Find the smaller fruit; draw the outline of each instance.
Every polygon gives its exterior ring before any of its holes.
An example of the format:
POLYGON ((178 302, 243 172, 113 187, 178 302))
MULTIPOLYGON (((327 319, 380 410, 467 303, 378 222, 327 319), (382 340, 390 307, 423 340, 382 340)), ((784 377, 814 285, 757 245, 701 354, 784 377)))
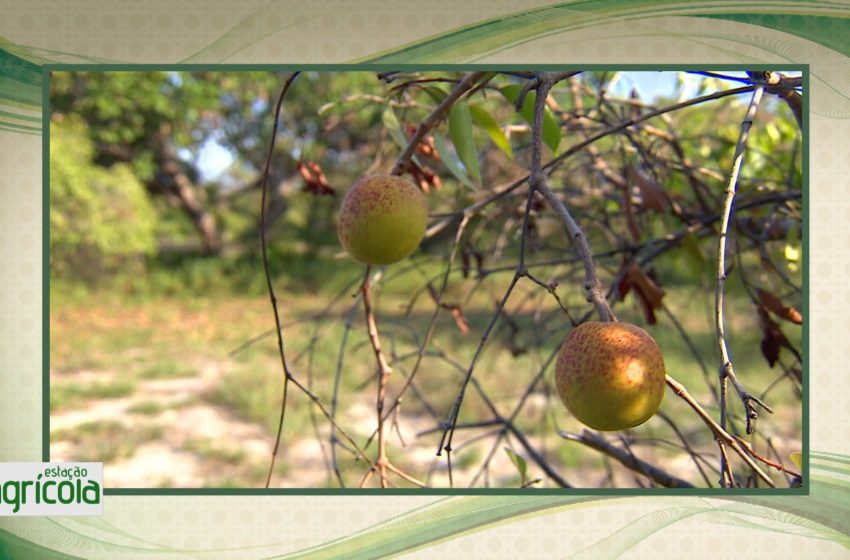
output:
POLYGON ((427 201, 422 191, 407 179, 392 175, 375 175, 362 178, 345 195, 341 205, 337 230, 341 244, 352 257, 365 264, 382 265, 397 262, 411 254, 421 242, 427 223, 427 201))
POLYGON ((573 329, 564 340, 556 362, 555 380, 558 392, 567 409, 582 423, 597 430, 615 431, 637 426, 655 414, 663 398, 665 388, 666 372, 662 354, 653 338, 638 326, 623 322, 586 322, 573 329))

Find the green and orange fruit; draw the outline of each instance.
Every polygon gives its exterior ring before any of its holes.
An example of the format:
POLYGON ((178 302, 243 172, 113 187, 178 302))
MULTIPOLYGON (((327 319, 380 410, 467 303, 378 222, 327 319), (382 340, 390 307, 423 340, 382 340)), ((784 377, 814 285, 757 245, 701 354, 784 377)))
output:
POLYGON ((337 231, 341 244, 352 257, 365 264, 382 265, 398 262, 412 253, 419 244, 424 234, 427 222, 427 200, 422 191, 407 179, 392 175, 372 175, 361 179, 346 193, 340 208, 337 231))
POLYGON ((564 340, 556 362, 555 379, 557 390, 567 409, 582 423, 597 430, 614 431, 630 428, 642 424, 655 414, 663 399, 666 380, 666 372, 662 354, 654 339, 642 328, 626 322, 586 322, 573 329, 564 340))

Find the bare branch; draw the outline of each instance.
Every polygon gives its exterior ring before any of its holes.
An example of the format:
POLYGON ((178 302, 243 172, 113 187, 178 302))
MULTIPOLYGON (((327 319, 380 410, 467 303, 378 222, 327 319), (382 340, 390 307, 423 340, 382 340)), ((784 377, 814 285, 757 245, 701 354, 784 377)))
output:
POLYGON ((577 442, 599 451, 615 459, 628 469, 645 476, 659 485, 669 488, 692 488, 693 484, 674 476, 653 465, 635 457, 632 453, 611 444, 596 433, 585 430, 580 434, 574 434, 562 431, 558 434, 566 440, 577 442))
POLYGON ((737 378, 730 355, 724 316, 724 289, 727 278, 726 260, 727 256, 727 239, 736 191, 751 126, 764 92, 764 85, 758 85, 755 89, 743 122, 735 151, 732 168, 726 188, 718 242, 717 261, 717 282, 715 292, 715 322, 717 341, 720 353, 720 425, 725 431, 727 422, 727 393, 728 381, 731 379, 745 408, 747 416, 747 434, 752 432, 751 420, 758 416, 754 403, 762 404, 743 389, 737 378))
POLYGON ((543 115, 545 100, 553 84, 550 78, 544 75, 540 79, 535 103, 534 120, 532 130, 532 155, 529 182, 532 190, 540 192, 549 203, 562 220, 572 244, 577 254, 583 261, 585 270, 585 289, 588 293, 588 301, 593 303, 602 321, 611 321, 616 319, 606 298, 604 289, 596 274, 592 253, 585 234, 574 220, 564 204, 549 188, 542 172, 541 163, 543 115))

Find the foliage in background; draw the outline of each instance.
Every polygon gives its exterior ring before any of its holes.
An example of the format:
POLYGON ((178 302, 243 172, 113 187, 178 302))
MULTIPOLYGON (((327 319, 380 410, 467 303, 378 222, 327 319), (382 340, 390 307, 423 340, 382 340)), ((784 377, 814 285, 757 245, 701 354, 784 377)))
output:
POLYGON ((142 184, 129 165, 119 163, 106 168, 94 163, 94 147, 86 132, 85 125, 74 116, 51 123, 50 243, 52 268, 58 274, 73 274, 91 279, 93 274, 113 271, 126 259, 153 254, 156 250, 154 234, 157 218, 154 207, 142 184))

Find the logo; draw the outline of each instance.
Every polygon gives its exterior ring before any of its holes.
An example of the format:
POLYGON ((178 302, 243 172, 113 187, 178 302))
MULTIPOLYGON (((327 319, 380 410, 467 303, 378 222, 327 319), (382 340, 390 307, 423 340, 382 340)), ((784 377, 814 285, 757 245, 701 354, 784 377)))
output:
POLYGON ((0 462, 0 515, 22 516, 67 515, 102 515, 103 477, 103 463, 70 463, 0 462))

